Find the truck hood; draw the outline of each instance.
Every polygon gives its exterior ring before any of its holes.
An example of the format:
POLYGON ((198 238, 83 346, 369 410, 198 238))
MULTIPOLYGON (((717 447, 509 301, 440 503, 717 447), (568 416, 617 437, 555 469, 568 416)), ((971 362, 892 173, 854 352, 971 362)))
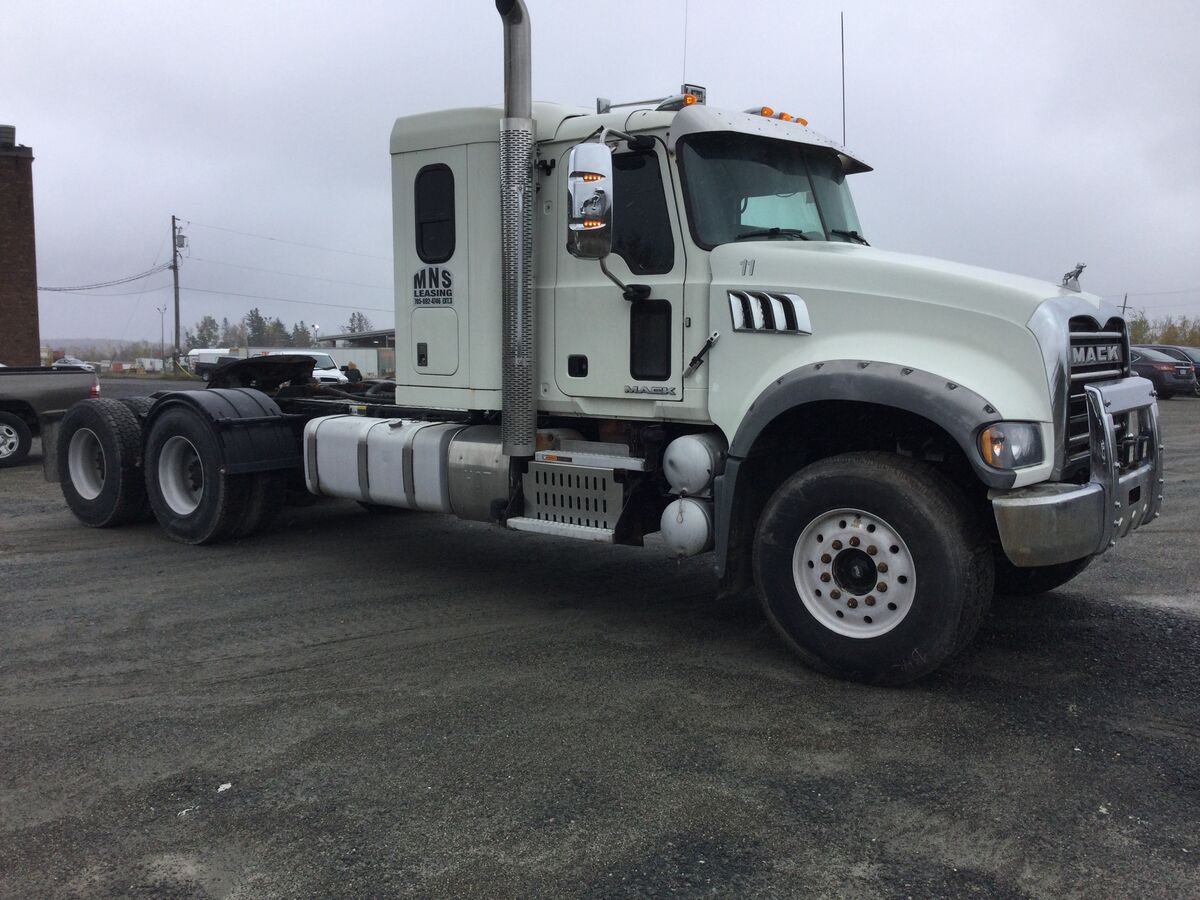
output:
POLYGON ((714 286, 793 288, 802 294, 805 289, 893 298, 972 311, 1025 325, 1041 303, 1056 296, 1071 300, 1073 306, 1090 308, 1097 317, 1106 317, 1116 310, 1096 294, 1071 291, 1050 282, 928 257, 899 253, 851 243, 806 241, 748 241, 719 246, 710 254, 714 286), (753 278, 743 275, 743 260, 754 260, 753 278))

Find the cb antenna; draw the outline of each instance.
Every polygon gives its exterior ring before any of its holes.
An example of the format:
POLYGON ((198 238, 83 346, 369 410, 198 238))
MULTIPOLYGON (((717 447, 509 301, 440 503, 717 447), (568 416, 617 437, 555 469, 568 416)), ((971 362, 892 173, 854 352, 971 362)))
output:
POLYGON ((681 83, 687 83, 686 72, 687 50, 688 28, 689 0, 684 0, 685 6, 685 20, 683 32, 683 57, 681 83))
POLYGON ((846 141, 846 110, 845 77, 845 49, 844 26, 844 10, 839 15, 841 38, 841 78, 842 100, 842 114, 843 148, 845 147, 846 141))

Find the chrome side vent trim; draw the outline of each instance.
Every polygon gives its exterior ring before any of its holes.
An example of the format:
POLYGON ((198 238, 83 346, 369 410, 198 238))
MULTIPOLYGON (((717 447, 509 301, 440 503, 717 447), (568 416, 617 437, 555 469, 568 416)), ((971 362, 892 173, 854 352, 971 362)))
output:
POLYGON ((774 332, 811 335, 812 327, 806 302, 796 294, 776 292, 729 290, 728 297, 734 331, 774 332))

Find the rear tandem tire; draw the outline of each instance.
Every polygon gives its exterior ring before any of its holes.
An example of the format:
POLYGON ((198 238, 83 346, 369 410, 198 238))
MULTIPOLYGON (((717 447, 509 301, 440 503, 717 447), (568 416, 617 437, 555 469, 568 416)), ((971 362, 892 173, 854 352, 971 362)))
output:
MULTIPOLYGON (((135 415, 141 436, 144 439, 144 425, 146 418, 156 401, 150 397, 133 397, 131 398, 119 398, 119 402, 123 404, 135 415)), ((148 522, 155 520, 150 506, 148 496, 143 501, 142 508, 134 520, 148 522)), ((139 452, 138 467, 142 467, 141 452, 144 443, 139 438, 139 452)), ((139 480, 144 485, 144 475, 139 480)))
POLYGON ((226 474, 221 471, 221 446, 211 426, 189 408, 178 407, 165 411, 155 419, 146 440, 145 463, 146 490, 154 515, 163 531, 173 540, 190 544, 213 543, 232 536, 243 522, 251 487, 251 476, 226 474))
POLYGON ((810 666, 841 678, 884 685, 901 685, 931 672, 965 646, 974 635, 990 603, 993 587, 992 556, 987 534, 960 491, 933 468, 888 453, 856 452, 823 459, 803 469, 779 486, 759 518, 753 553, 755 578, 766 615, 787 644, 810 666))
POLYGON ((25 420, 15 414, 7 412, 0 412, 0 468, 13 467, 18 465, 25 459, 29 452, 32 444, 32 432, 25 420))
POLYGON ((111 527, 137 520, 145 507, 145 489, 140 465, 142 448, 140 427, 136 416, 119 400, 99 398, 80 401, 68 410, 59 428, 57 452, 59 478, 63 495, 72 512, 81 522, 92 527, 111 527))

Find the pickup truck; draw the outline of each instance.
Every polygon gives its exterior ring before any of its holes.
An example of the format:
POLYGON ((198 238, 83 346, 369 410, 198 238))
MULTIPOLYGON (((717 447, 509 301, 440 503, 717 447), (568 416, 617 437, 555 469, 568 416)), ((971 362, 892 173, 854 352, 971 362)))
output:
POLYGON ((0 367, 0 468, 17 466, 28 456, 34 436, 47 434, 55 428, 68 408, 79 400, 99 396, 101 390, 95 373, 82 368, 58 367, 0 367))

